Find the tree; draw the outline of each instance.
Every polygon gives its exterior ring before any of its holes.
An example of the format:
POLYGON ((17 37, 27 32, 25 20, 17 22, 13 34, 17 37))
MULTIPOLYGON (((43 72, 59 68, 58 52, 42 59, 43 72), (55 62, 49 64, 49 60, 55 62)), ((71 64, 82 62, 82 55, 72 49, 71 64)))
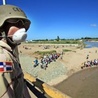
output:
POLYGON ((59 41, 60 39, 60 37, 58 35, 56 40, 59 41))

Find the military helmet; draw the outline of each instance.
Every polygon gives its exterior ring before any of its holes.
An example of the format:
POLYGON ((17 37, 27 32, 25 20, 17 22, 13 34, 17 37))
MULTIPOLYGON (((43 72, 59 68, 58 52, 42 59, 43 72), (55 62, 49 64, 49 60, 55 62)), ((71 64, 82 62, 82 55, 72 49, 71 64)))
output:
POLYGON ((0 27, 2 27, 4 23, 7 19, 12 19, 14 18, 17 19, 15 18, 19 19, 17 18, 22 19, 26 22, 28 23, 25 25, 29 25, 25 27, 27 28, 25 29, 28 29, 30 25, 30 20, 28 20, 26 15, 25 14, 19 7, 11 5, 1 5, 0 8, 0 27))

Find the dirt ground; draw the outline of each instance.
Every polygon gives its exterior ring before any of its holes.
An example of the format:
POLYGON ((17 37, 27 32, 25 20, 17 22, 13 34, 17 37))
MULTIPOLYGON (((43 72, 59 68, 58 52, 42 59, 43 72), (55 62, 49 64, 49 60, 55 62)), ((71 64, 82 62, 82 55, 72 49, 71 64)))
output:
POLYGON ((40 58, 40 56, 35 54, 34 53, 38 51, 47 51, 56 50, 58 54, 59 53, 62 53, 62 50, 66 49, 71 50, 73 51, 68 52, 64 52, 63 56, 61 57, 63 57, 60 61, 68 68, 69 72, 68 74, 70 75, 71 72, 76 72, 82 69, 81 68, 81 67, 84 63, 85 62, 92 60, 93 61, 94 59, 98 59, 98 49, 97 47, 91 48, 78 49, 78 48, 73 45, 74 46, 68 45, 60 45, 46 44, 48 45, 44 44, 22 44, 19 46, 19 50, 20 54, 26 54, 30 56, 31 57, 36 57, 40 58), (88 54, 89 56, 88 60, 87 58, 86 60, 88 54), (49 48, 46 48, 47 47, 49 48))
POLYGON ((94 59, 98 59, 98 49, 97 47, 89 48, 80 49, 76 47, 68 45, 67 46, 65 45, 46 45, 42 44, 40 45, 36 44, 38 45, 30 44, 23 44, 19 46, 19 52, 22 54, 26 54, 30 56, 31 57, 37 57, 35 56, 39 57, 39 55, 35 55, 34 52, 39 51, 46 51, 55 50, 59 53, 61 53, 63 49, 68 49, 73 51, 67 52, 66 51, 63 55, 63 59, 60 59, 60 63, 61 61, 63 65, 64 64, 67 67, 68 71, 65 76, 63 75, 62 77, 58 77, 58 78, 52 80, 52 82, 50 82, 50 85, 52 85, 56 87, 58 89, 67 94, 73 98, 98 98, 97 92, 98 90, 97 88, 98 82, 95 82, 98 80, 97 77, 98 70, 97 66, 95 67, 90 67, 82 69, 81 70, 81 66, 85 65, 84 64, 84 62, 91 61, 91 60, 94 61, 94 59), (87 56, 89 56, 88 58, 87 60, 87 56), (47 46, 48 48, 45 47, 47 46))

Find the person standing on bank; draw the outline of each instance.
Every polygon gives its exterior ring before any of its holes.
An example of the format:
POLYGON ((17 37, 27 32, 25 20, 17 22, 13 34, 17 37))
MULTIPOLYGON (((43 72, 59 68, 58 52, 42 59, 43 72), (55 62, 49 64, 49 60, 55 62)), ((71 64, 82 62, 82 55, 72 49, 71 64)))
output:
POLYGON ((1 5, 0 8, 0 87, 2 90, 0 92, 0 98, 31 98, 30 96, 24 80, 24 75, 21 68, 19 60, 18 49, 18 45, 22 43, 21 42, 25 41, 25 40, 27 36, 26 32, 29 28, 31 22, 30 21, 25 14, 19 7, 12 5, 1 5))

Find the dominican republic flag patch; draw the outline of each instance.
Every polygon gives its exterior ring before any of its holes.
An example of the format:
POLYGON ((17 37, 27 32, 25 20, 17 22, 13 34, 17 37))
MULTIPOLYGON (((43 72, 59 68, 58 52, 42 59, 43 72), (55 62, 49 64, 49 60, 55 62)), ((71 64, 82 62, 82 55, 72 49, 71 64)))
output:
POLYGON ((0 72, 12 72, 13 70, 13 62, 0 62, 0 72))

